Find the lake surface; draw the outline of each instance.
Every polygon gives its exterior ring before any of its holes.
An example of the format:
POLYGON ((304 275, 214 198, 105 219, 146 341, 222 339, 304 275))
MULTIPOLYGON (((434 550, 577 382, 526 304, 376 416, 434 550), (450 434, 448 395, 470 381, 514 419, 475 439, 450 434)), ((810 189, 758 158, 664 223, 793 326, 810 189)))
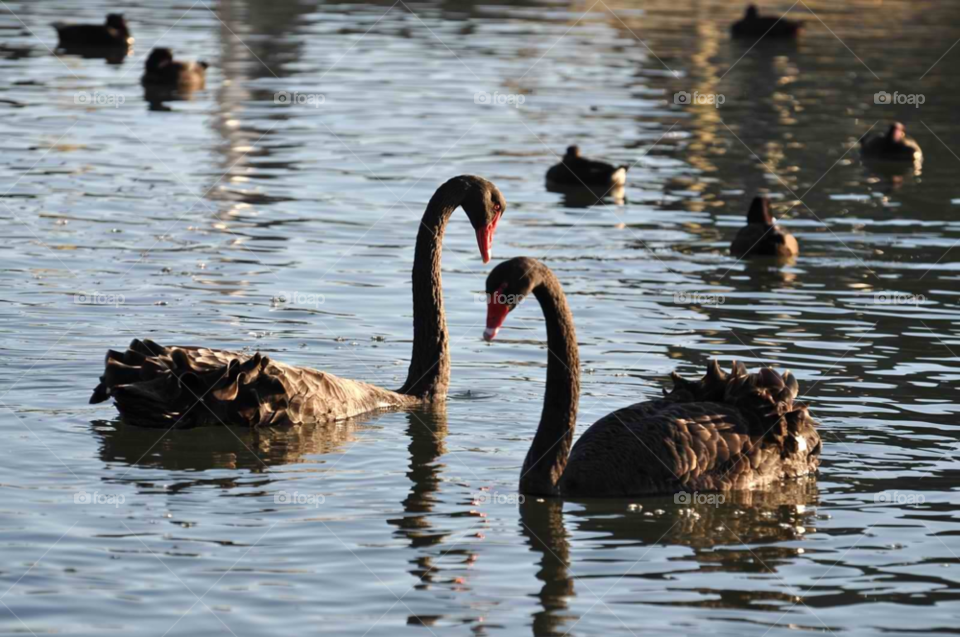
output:
POLYGON ((960 505, 956 382, 960 376, 959 92, 960 4, 926 2, 798 2, 790 13, 808 24, 797 43, 733 43, 726 27, 742 13, 742 3, 675 1, 346 3, 141 1, 124 7, 137 47, 121 64, 53 53, 55 20, 100 22, 112 2, 7 2, 0 5, 0 217, 5 235, 0 254, 0 526, 0 625, 4 634, 273 635, 296 631, 342 635, 778 635, 796 631, 859 635, 957 632, 960 621, 960 505), (576 318, 584 376, 579 431, 614 408, 658 396, 673 370, 694 378, 711 358, 792 369, 821 428, 824 461, 818 478, 687 506, 671 498, 517 503, 518 472, 539 418, 547 358, 540 310, 529 301, 512 315, 497 343, 482 343, 484 276, 471 227, 458 211, 446 231, 443 272, 453 360, 452 397, 444 411, 380 414, 335 426, 258 433, 224 428, 167 433, 122 425, 112 404, 87 405, 106 351, 143 336, 160 342, 263 351, 280 360, 393 387, 405 378, 411 336, 410 270, 420 214, 438 184, 463 172, 482 175, 498 184, 510 205, 497 233, 494 260, 526 254, 544 260, 561 278, 576 318), (625 202, 592 206, 544 189, 543 174, 573 142, 587 153, 630 165, 625 202), (801 241, 801 258, 783 268, 738 263, 725 252, 757 191, 770 191, 776 215, 801 241), (211 64, 207 88, 188 100, 148 104, 138 82, 144 58, 155 42, 211 64), (926 151, 922 168, 900 175, 861 164, 855 141, 899 118, 926 151), (924 104, 875 104, 879 91, 924 97, 924 104), (698 103, 675 104, 679 91, 698 103))

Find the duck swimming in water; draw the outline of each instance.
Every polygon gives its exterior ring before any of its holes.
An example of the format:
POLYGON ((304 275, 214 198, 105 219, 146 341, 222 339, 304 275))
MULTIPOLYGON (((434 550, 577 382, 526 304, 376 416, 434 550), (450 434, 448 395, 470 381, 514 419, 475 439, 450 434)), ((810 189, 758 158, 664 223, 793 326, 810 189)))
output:
POLYGON ((743 18, 732 25, 731 30, 733 37, 756 38, 766 37, 771 38, 789 38, 796 37, 802 27, 802 22, 789 20, 783 17, 779 18, 768 16, 760 16, 756 5, 749 5, 743 18))
POLYGON ((578 146, 572 145, 567 148, 566 153, 561 162, 553 166, 547 171, 546 178, 548 186, 567 187, 588 187, 613 188, 624 185, 626 181, 626 173, 629 167, 625 165, 617 166, 602 161, 592 160, 582 156, 578 146))
POLYGON ((61 23, 54 23, 53 27, 57 30, 59 38, 59 48, 127 48, 135 41, 132 37, 122 14, 108 14, 104 25, 94 25, 86 24, 72 25, 61 23))
POLYGON ((140 81, 145 87, 175 89, 185 91, 204 89, 205 84, 205 72, 208 67, 207 62, 189 62, 175 61, 171 50, 167 48, 153 48, 145 64, 145 72, 140 81))
POLYGON ((740 229, 731 245, 730 251, 732 255, 741 258, 761 256, 786 258, 798 256, 799 248, 796 238, 778 226, 769 211, 769 200, 764 197, 756 196, 752 202, 747 214, 747 225, 740 229))
POLYGON ((922 159, 922 152, 918 143, 906 135, 904 125, 899 122, 893 122, 885 134, 880 133, 865 137, 860 140, 861 152, 863 156, 870 159, 913 162, 922 159))

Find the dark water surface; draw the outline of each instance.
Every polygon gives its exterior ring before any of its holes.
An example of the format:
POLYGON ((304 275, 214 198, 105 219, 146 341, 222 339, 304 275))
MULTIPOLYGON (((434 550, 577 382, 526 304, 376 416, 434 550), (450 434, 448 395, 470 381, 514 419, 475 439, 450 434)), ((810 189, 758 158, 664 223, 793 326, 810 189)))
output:
POLYGON ((958 284, 960 103, 956 88, 960 3, 799 1, 790 15, 807 20, 807 33, 792 44, 730 42, 726 26, 742 12, 740 3, 674 1, 481 3, 135 2, 123 8, 138 42, 122 64, 53 53, 55 20, 99 22, 114 3, 8 1, 0 6, 0 216, 5 234, 0 255, 0 484, 0 625, 5 633, 190 635, 607 634, 775 635, 794 630, 853 635, 957 632, 960 624, 960 524, 956 381, 960 377, 958 284), (519 468, 539 417, 546 361, 539 309, 530 301, 512 316, 498 343, 482 343, 484 267, 468 222, 457 212, 445 235, 444 274, 456 396, 442 412, 384 414, 336 426, 257 434, 229 429, 164 433, 120 425, 112 405, 87 405, 105 350, 144 336, 166 343, 257 349, 283 360, 389 386, 405 377, 411 334, 409 274, 420 213, 437 185, 462 172, 495 180, 509 201, 494 255, 540 257, 561 277, 576 317, 585 379, 579 430, 616 407, 657 396, 673 369, 692 377, 712 358, 791 368, 822 427, 825 454, 819 479, 691 506, 667 498, 588 502, 515 502, 519 468), (568 144, 631 166, 624 205, 593 206, 544 190, 542 175, 568 144), (782 269, 736 263, 725 251, 757 189, 773 192, 776 212, 802 243, 801 259, 782 269), (138 83, 144 57, 156 42, 211 63, 207 88, 188 101, 148 104, 138 83), (926 151, 922 169, 901 175, 861 165, 854 141, 900 118, 926 151), (924 96, 923 106, 874 104, 878 91, 924 96), (724 97, 723 105, 673 103, 679 91, 724 97), (523 105, 475 103, 477 91, 523 97, 523 105))

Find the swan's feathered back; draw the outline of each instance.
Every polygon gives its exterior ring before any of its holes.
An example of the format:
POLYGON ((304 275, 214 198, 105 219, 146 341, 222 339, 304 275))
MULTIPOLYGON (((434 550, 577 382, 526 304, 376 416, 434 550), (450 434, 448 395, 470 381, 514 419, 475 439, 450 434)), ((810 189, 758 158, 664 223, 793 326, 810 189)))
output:
POLYGON ((403 405, 412 399, 377 387, 306 368, 298 368, 276 362, 258 352, 254 355, 192 347, 164 347, 152 341, 135 339, 125 352, 108 351, 104 373, 89 402, 98 404, 113 396, 120 414, 137 425, 181 429, 199 426, 226 424, 253 427, 292 425, 310 422, 326 422, 340 420, 376 409, 403 405))
POLYGON ((730 373, 723 372, 714 360, 703 378, 692 382, 673 374, 674 388, 661 399, 643 402, 611 413, 594 424, 575 444, 560 485, 561 493, 573 495, 636 495, 698 490, 707 491, 756 488, 782 479, 814 473, 819 465, 820 439, 806 405, 797 401, 798 383, 789 372, 781 376, 768 367, 750 375, 742 364, 734 363, 730 373))
POLYGON ((671 376, 675 386, 671 392, 664 391, 666 399, 680 403, 712 402, 725 404, 737 408, 749 426, 749 435, 780 446, 788 436, 798 435, 807 428, 813 428, 817 424, 810 418, 806 404, 795 401, 800 387, 794 376, 788 371, 781 375, 770 368, 761 368, 757 373, 749 374, 742 363, 734 362, 730 374, 723 372, 715 360, 709 363, 706 375, 698 381, 688 381, 675 373, 671 376))

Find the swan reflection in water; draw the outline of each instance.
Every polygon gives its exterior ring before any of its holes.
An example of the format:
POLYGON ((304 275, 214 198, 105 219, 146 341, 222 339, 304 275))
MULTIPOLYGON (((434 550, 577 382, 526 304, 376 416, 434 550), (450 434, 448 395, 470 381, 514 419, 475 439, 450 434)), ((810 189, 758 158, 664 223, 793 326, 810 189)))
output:
MULTIPOLYGON (((779 566, 797 560, 798 550, 781 544, 804 538, 815 526, 819 493, 814 476, 782 482, 764 491, 736 491, 723 493, 724 503, 716 504, 703 493, 688 504, 677 504, 674 497, 636 499, 637 508, 630 510, 631 499, 572 500, 527 498, 520 506, 520 529, 531 551, 540 555, 537 579, 543 582, 538 596, 541 608, 532 614, 533 635, 565 635, 580 618, 568 608, 568 600, 577 594, 590 597, 607 593, 611 583, 629 575, 632 568, 655 545, 688 547, 699 568, 734 573, 776 573, 779 566), (594 570, 599 562, 619 569, 601 579, 594 572, 578 583, 578 562, 589 562, 594 570), (591 538, 571 555, 570 532, 591 538), (608 551, 628 551, 619 558, 608 551), (594 551, 605 551, 603 557, 594 551)), ((797 598, 773 590, 698 590, 701 600, 677 602, 647 601, 643 603, 697 607, 783 610, 783 603, 794 604, 797 598)), ((675 558, 665 568, 676 569, 675 558)))
POLYGON ((91 429, 100 438, 100 459, 106 463, 121 464, 143 468, 157 468, 173 471, 201 471, 217 469, 240 469, 255 473, 267 473, 271 467, 303 462, 306 455, 325 455, 339 452, 360 435, 367 417, 318 426, 308 426, 273 429, 249 429, 237 427, 205 427, 176 431, 140 427, 128 424, 119 419, 110 421, 98 420, 91 423, 91 429))
MULTIPOLYGON (((477 553, 471 549, 471 544, 457 541, 460 536, 446 523, 434 524, 431 519, 437 515, 449 520, 449 514, 436 513, 435 508, 440 502, 440 493, 446 466, 441 460, 446 453, 446 437, 448 432, 446 406, 441 404, 427 410, 421 409, 406 412, 409 423, 406 432, 409 438, 409 463, 406 475, 411 482, 409 492, 402 502, 402 516, 386 520, 389 525, 395 527, 394 537, 407 542, 412 554, 408 571, 413 579, 410 589, 421 591, 437 586, 463 591, 467 589, 462 577, 456 574, 472 567, 477 559, 477 553), (448 541, 452 535, 457 535, 452 542, 448 541), (441 557, 444 564, 437 563, 441 557)), ((407 619, 407 625, 432 626, 443 618, 438 615, 411 614, 407 619)), ((473 510, 467 515, 480 515, 473 510)))

